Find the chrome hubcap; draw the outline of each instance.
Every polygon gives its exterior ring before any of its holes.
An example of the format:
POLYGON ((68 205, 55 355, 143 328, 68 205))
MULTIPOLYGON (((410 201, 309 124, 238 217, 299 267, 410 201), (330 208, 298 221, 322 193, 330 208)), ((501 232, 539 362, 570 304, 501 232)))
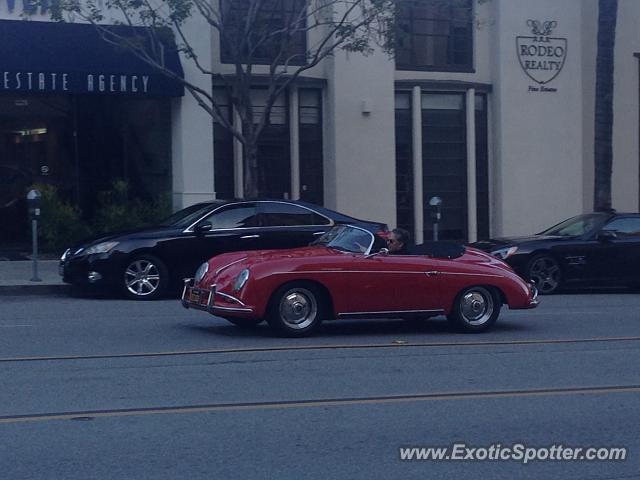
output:
POLYGON ((313 294, 305 289, 298 288, 287 291, 280 301, 279 309, 280 317, 287 326, 293 329, 304 329, 314 322, 317 316, 318 309, 316 300, 313 294))
POLYGON ((147 260, 137 260, 129 265, 125 272, 125 283, 128 291, 135 295, 142 296, 150 295, 158 289, 160 282, 160 275, 157 266, 147 260))
POLYGON ((487 322, 491 317, 494 310, 494 303, 493 298, 489 292, 486 289, 478 287, 466 293, 461 299, 460 310, 462 318, 470 325, 481 325, 487 322))
POLYGON ((529 276, 541 293, 548 293, 553 291, 558 287, 560 280, 560 269, 557 263, 551 258, 545 257, 537 260, 531 265, 529 276))

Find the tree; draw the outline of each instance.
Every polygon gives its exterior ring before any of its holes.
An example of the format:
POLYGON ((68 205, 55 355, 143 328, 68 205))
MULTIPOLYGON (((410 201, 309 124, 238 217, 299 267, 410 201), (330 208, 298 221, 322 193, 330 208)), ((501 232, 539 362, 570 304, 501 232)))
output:
POLYGON ((390 51, 389 30, 393 16, 394 0, 59 0, 55 1, 45 0, 54 20, 63 21, 78 18, 94 25, 105 41, 125 47, 141 59, 182 84, 204 110, 243 145, 244 159, 244 196, 257 198, 261 181, 258 177, 258 139, 270 122, 271 112, 275 102, 299 76, 339 50, 370 54, 377 44, 390 51), (178 76, 163 64, 163 48, 167 34, 174 36, 178 48, 197 68, 200 73, 211 78, 211 85, 218 85, 225 90, 228 98, 240 121, 234 122, 218 102, 210 89, 200 88, 197 83, 178 76), (233 65, 234 75, 225 75, 206 67, 193 46, 192 34, 184 25, 194 15, 201 16, 219 36, 223 61, 233 65), (266 104, 257 111, 250 92, 257 76, 266 88, 266 104), (122 19, 107 26, 105 19, 113 16, 122 19))
POLYGON ((613 154, 612 145, 613 110, 614 76, 614 61, 618 0, 599 0, 596 72, 594 156, 594 211, 602 211, 610 209, 612 205, 612 190, 611 186, 613 154))

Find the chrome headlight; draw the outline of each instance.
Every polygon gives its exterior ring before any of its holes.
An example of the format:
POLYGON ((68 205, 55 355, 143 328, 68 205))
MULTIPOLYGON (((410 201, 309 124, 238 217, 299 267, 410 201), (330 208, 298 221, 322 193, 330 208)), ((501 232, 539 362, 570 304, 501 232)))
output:
POLYGON ((497 250, 491 252, 492 255, 503 260, 507 259, 518 251, 518 247, 517 246, 513 246, 511 247, 507 247, 497 250))
POLYGON ((204 262, 204 263, 200 265, 195 274, 195 282, 197 283, 201 281, 204 277, 208 271, 208 262, 204 262))
POLYGON ((249 278, 250 274, 249 270, 247 269, 243 269, 237 277, 235 282, 234 285, 234 291, 237 292, 241 290, 244 286, 249 278))
POLYGON ((106 253, 113 249, 120 242, 111 241, 106 242, 102 242, 88 248, 84 251, 87 255, 94 254, 106 253))
POLYGON ((65 261, 70 254, 71 252, 69 248, 67 249, 66 249, 62 255, 60 260, 63 261, 65 261))

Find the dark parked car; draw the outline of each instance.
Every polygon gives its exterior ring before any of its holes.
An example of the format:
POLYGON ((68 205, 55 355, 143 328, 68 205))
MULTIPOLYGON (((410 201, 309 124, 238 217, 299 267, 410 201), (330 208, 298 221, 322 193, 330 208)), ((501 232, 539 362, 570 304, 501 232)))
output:
POLYGON ((552 293, 562 286, 576 285, 593 286, 620 286, 625 285, 636 287, 640 286, 640 213, 617 213, 613 211, 606 213, 592 213, 575 216, 544 231, 527 237, 499 238, 476 242, 471 246, 491 253, 507 262, 522 277, 535 283, 540 293, 552 293))
POLYGON ((107 234, 69 249, 63 254, 60 263, 60 272, 65 282, 84 285, 95 285, 118 289, 131 299, 156 299, 169 289, 182 287, 182 278, 191 277, 200 264, 219 253, 247 250, 292 248, 308 245, 336 224, 355 224, 375 233, 386 232, 387 226, 383 223, 362 221, 315 205, 297 201, 258 200, 248 201, 237 200, 200 203, 179 211, 159 225, 128 232, 107 234))

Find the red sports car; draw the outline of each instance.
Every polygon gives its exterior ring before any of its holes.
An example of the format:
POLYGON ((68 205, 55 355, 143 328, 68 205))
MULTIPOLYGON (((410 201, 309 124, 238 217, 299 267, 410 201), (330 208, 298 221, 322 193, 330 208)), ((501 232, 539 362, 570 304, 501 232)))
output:
POLYGON ((428 317, 444 314, 455 327, 466 332, 483 332, 495 323, 503 303, 514 309, 527 309, 537 307, 537 289, 522 279, 503 261, 477 250, 442 242, 428 243, 413 255, 389 255, 384 239, 362 228, 341 224, 329 231, 309 247, 286 250, 270 250, 230 253, 219 255, 202 264, 193 279, 186 279, 181 302, 184 307, 199 309, 223 318, 239 326, 253 326, 266 319, 270 326, 285 336, 299 337, 312 333, 324 319, 346 318, 383 318, 428 317))

